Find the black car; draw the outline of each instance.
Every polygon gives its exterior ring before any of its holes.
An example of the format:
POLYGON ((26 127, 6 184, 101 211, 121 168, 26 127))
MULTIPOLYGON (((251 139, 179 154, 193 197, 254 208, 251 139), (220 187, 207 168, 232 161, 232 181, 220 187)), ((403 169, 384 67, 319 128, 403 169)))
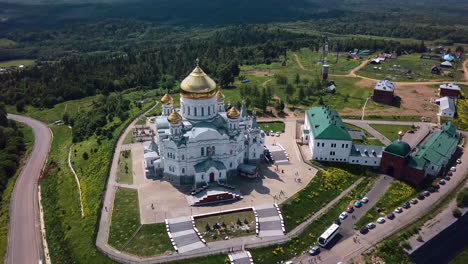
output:
POLYGON ((391 220, 393 220, 395 217, 394 213, 389 213, 388 215, 387 213, 387 218, 391 220))
POLYGON ((430 191, 424 191, 423 193, 425 197, 431 196, 430 195, 430 191))
POLYGON ((406 202, 401 206, 405 209, 409 209, 411 207, 410 203, 406 202))
POLYGON ((361 234, 365 234, 369 232, 369 230, 366 226, 362 226, 364 227, 361 227, 360 232, 361 234))
POLYGON ((419 194, 417 198, 420 200, 424 200, 425 199, 425 195, 422 193, 420 194, 419 194))
POLYGON ((341 225, 341 220, 338 218, 334 220, 334 223, 338 225, 341 225))
POLYGON ((428 191, 432 193, 433 193, 437 190, 432 186, 428 188, 428 191))
POLYGON ((450 181, 451 178, 449 176, 445 176, 445 178, 443 178, 447 181, 450 181))
POLYGON ((439 181, 440 186, 441 185, 445 185, 446 181, 445 183, 445 179, 444 181, 443 179, 439 181))

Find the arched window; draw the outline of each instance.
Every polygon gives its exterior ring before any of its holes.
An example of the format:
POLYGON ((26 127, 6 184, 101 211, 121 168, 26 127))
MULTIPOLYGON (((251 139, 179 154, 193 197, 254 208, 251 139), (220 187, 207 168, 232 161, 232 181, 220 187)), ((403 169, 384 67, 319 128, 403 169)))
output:
POLYGON ((204 107, 202 107, 201 110, 201 115, 204 116, 204 107))
POLYGON ((211 109, 212 108, 208 107, 208 115, 211 115, 211 109))
POLYGON ((202 147, 201 150, 201 156, 204 156, 204 147, 202 147))
POLYGON ((212 149, 212 155, 216 154, 215 153, 215 146, 213 146, 212 149))
POLYGON ((197 116, 197 109, 198 108, 194 107, 194 116, 197 116))
POLYGON ((185 156, 183 155, 182 154, 181 159, 184 160, 185 156))
POLYGON ((188 111, 188 115, 190 115, 190 107, 186 107, 189 109, 187 109, 188 111))
POLYGON ((185 174, 185 168, 182 168, 182 174, 185 174))

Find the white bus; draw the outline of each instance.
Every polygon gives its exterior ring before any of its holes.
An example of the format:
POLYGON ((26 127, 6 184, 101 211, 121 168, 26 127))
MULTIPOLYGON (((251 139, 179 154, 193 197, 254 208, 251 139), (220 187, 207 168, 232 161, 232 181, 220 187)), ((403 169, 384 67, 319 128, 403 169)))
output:
POLYGON ((340 225, 338 225, 334 223, 319 237, 317 241, 320 246, 324 247, 339 233, 340 225))

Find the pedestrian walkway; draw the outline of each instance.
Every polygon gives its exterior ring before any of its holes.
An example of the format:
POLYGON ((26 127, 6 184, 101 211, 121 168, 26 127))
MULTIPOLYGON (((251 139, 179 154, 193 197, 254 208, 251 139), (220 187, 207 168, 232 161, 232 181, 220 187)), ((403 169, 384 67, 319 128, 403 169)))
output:
POLYGON ((194 230, 192 221, 191 217, 177 217, 179 218, 166 219, 166 225, 167 231, 175 250, 182 253, 205 247, 205 245, 200 239, 199 235, 194 230))
POLYGON ((231 264, 252 264, 254 263, 250 253, 249 251, 239 251, 231 253, 228 256, 231 264))
POLYGON ((254 206, 254 211, 257 217, 258 229, 258 236, 261 237, 278 236, 282 236, 285 232, 283 220, 279 209, 276 204, 268 204, 266 205, 254 206))

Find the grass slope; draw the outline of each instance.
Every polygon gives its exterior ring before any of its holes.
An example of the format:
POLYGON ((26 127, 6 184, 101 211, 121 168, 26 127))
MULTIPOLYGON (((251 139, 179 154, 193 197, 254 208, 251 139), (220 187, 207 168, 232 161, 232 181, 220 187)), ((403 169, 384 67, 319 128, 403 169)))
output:
POLYGON ((250 211, 244 211, 218 215, 202 217, 195 219, 195 224, 198 230, 203 233, 203 237, 209 242, 213 241, 222 240, 227 236, 234 238, 244 236, 255 235, 255 217, 253 211, 249 210, 250 211), (219 225, 219 228, 214 228, 216 224, 219 225), (207 230, 207 224, 210 227, 207 230), (248 221, 247 225, 244 221, 248 221), (246 228, 248 225, 248 229, 246 228))
POLYGON ((121 183, 130 184, 134 183, 133 182, 133 178, 132 159, 132 152, 129 150, 125 151, 121 151, 119 161, 119 165, 117 175, 117 181, 121 183))
POLYGON ((25 60, 16 60, 0 61, 0 67, 7 67, 23 65, 28 66, 33 65, 35 62, 35 60, 23 59, 25 60))
POLYGON ((413 126, 403 125, 395 125, 375 124, 370 124, 370 126, 377 130, 379 132, 391 141, 398 139, 398 134, 400 130, 404 133, 409 130, 413 130, 413 126))
POLYGON ((284 122, 278 121, 274 121, 276 122, 260 122, 258 123, 260 128, 265 131, 271 131, 271 130, 275 132, 284 132, 285 128, 285 126, 284 122))

